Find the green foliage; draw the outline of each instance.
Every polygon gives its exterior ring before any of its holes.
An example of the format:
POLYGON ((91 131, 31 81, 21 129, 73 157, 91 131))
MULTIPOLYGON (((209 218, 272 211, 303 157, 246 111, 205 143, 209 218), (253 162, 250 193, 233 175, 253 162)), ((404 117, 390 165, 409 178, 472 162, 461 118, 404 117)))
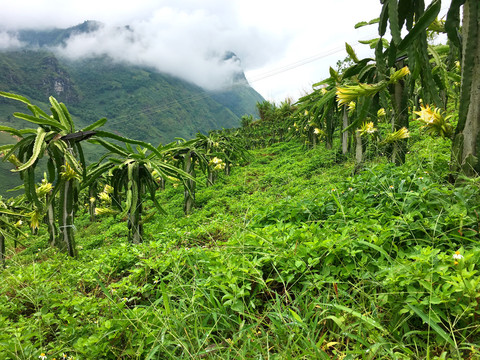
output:
MULTIPOLYGON (((25 104, 32 114, 14 113, 15 117, 29 122, 39 126, 35 129, 28 129, 16 130, 12 128, 2 127, 3 130, 17 137, 16 143, 3 146, 5 160, 8 160, 16 165, 15 172, 19 172, 24 183, 25 195, 32 208, 31 225, 33 231, 39 228, 39 221, 44 212, 49 212, 51 243, 67 253, 73 257, 76 253, 73 231, 74 223, 75 202, 78 179, 85 175, 85 160, 80 143, 84 138, 92 136, 95 132, 76 132, 71 116, 65 105, 59 102, 53 97, 49 97, 51 115, 46 114, 40 107, 32 104, 27 98, 19 95, 8 93, 1 91, 0 96, 4 98, 15 100, 25 104), (44 155, 48 155, 48 176, 43 185, 46 189, 37 188, 35 182, 35 170, 39 161, 44 155), (59 211, 54 215, 53 202, 57 193, 59 193, 59 211), (58 237, 54 223, 54 216, 60 229, 58 237), (46 197, 43 203, 40 198, 40 194, 46 197)), ((104 124, 105 120, 99 120, 88 128, 93 129, 104 124)))
MULTIPOLYGON (((478 179, 465 179, 454 186, 447 181, 451 142, 450 138, 423 138, 419 123, 407 128, 410 116, 420 102, 418 96, 437 102, 436 84, 444 97, 443 106, 451 105, 448 81, 459 81, 445 57, 445 49, 427 47, 427 29, 441 29, 441 23, 432 25, 441 3, 434 0, 426 10, 422 2, 387 0, 377 21, 381 38, 390 27, 392 42, 376 39, 368 43, 375 48, 377 61, 358 59, 348 43, 346 49, 354 64, 345 69, 330 69, 330 78, 314 85, 314 91, 295 104, 287 100, 279 106, 269 102, 257 102, 260 119, 244 118, 241 129, 216 132, 187 141, 156 148, 140 140, 128 140, 124 148, 113 142, 95 140, 121 159, 110 158, 113 164, 94 169, 97 178, 108 167, 114 180, 125 185, 126 209, 136 210, 163 203, 166 213, 161 216, 150 212, 142 243, 130 244, 124 236, 125 224, 109 217, 90 225, 87 210, 77 223, 82 254, 75 260, 46 247, 46 235, 40 231, 21 252, 10 244, 0 286, 0 352, 9 358, 60 357, 62 353, 78 357, 110 359, 199 358, 223 359, 264 358, 464 359, 478 357, 480 338, 479 290, 480 235, 479 220, 480 188, 478 179), (159 178, 160 194, 151 167, 166 181, 159 164, 148 163, 156 157, 166 162, 175 160, 185 177, 183 195, 187 217, 181 213, 182 191, 159 178), (355 165, 347 154, 349 136, 356 141, 357 160, 355 165), (205 174, 208 187, 196 188, 195 166, 205 174), (401 64, 405 50, 413 73, 403 81, 409 70, 401 64), (306 147, 285 139, 299 136, 306 147), (392 154, 394 165, 377 154, 392 154), (150 187, 150 202, 140 195, 150 187), (144 169, 145 186, 140 186, 140 170, 144 169), (392 114, 391 130, 383 119, 392 114), (324 138, 327 149, 314 146, 324 138), (253 156, 246 156, 245 148, 252 149, 253 156), (410 32, 402 39, 403 26, 410 32), (130 144, 140 145, 135 153, 130 144), (338 151, 342 131, 342 152, 338 151), (338 112, 338 102, 346 104, 338 112)), ((49 136, 46 128, 29 134, 2 127, 16 136, 32 136, 31 150, 17 166, 26 172, 44 150, 39 144, 49 136)), ((428 132, 448 135, 452 129, 444 119, 428 132)), ((57 104, 52 104, 61 126, 68 130, 69 117, 61 118, 57 104)), ((96 133, 116 141, 125 141, 124 137, 104 132, 96 133)), ((115 202, 120 203, 121 186, 117 182, 113 190, 115 202)), ((112 202, 107 189, 98 196, 105 204, 112 202)), ((450 14, 449 35, 457 16, 450 14)), ((28 183, 33 184, 33 173, 27 173, 28 183)), ((430 123, 423 107, 424 123, 430 123)), ((454 13, 461 2, 453 2, 454 13)), ((8 209, 1 214, 15 215, 8 209)), ((138 73, 142 80, 148 73, 138 73)))
POLYGON ((478 265, 480 260, 478 218, 480 191, 477 182, 454 187, 443 180, 448 172, 449 140, 427 138, 420 141, 415 133, 415 143, 404 165, 398 167, 378 159, 367 164, 362 172, 353 175, 354 164, 343 160, 336 152, 316 148, 307 152, 293 141, 254 151, 248 166, 235 168, 230 177, 221 176, 215 184, 197 190, 197 208, 187 218, 181 215, 182 191, 169 185, 157 196, 168 214, 156 215, 145 226, 144 243, 133 246, 127 242, 125 224, 109 217, 90 225, 88 212, 81 213, 77 223, 79 258, 71 259, 46 247, 45 235, 41 235, 28 249, 13 256, 11 245, 6 249, 9 255, 0 286, 0 320, 4 330, 0 335, 0 348, 6 359, 38 357, 42 352, 50 358, 66 355, 82 358, 199 358, 225 359, 265 357, 326 359, 351 354, 391 359, 423 358, 427 353, 452 358, 467 358, 478 353, 478 320, 477 295, 480 288, 478 265))
POLYGON ((277 105, 268 101, 257 102, 257 107, 260 119, 253 121, 253 118, 246 118, 239 130, 239 134, 243 140, 243 147, 250 149, 264 147, 275 143, 285 141, 288 137, 288 128, 291 122, 291 117, 295 110, 295 106, 289 98, 277 105))

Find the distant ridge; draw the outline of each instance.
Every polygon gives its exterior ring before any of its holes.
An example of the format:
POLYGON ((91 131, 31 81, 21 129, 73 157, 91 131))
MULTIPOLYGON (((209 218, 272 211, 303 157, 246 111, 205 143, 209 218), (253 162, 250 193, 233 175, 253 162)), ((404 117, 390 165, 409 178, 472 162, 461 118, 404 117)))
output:
MULTIPOLYGON (((36 104, 48 108, 48 97, 52 95, 66 104, 79 128, 103 117, 108 119, 105 129, 122 135, 149 142, 155 145, 172 141, 176 137, 191 138, 198 132, 206 133, 210 130, 240 126, 240 116, 256 113, 256 103, 264 100, 262 96, 250 87, 242 71, 238 73, 229 81, 233 85, 220 91, 209 91, 179 78, 159 72, 152 68, 113 61, 107 56, 85 58, 78 60, 71 60, 61 57, 52 50, 55 46, 63 45, 72 34, 87 33, 97 30, 102 24, 95 21, 87 21, 76 26, 65 29, 33 30, 19 30, 16 37, 23 43, 24 47, 8 51, 0 51, 0 90, 24 95, 36 104)), ((0 125, 19 127, 31 126, 11 116, 16 111, 26 112, 26 108, 17 103, 4 99, 0 99, 0 125)), ((233 52, 227 52, 223 61, 240 61, 233 52)), ((9 140, 0 135, 0 145, 9 140)), ((1 170, 5 168, 5 164, 0 162, 1 170)))
POLYGON ((65 45, 67 39, 74 34, 89 33, 97 30, 104 25, 100 22, 92 20, 88 20, 78 25, 64 29, 55 28, 46 30, 32 30, 26 29, 17 31, 18 39, 28 47, 39 47, 65 45))
MULTIPOLYGON (((17 34, 24 47, 20 49, 0 52, 0 89, 25 95, 35 102, 47 102, 48 96, 53 95, 60 101, 65 102, 79 122, 88 123, 106 115, 108 119, 107 127, 114 127, 125 136, 131 136, 155 143, 169 141, 176 137, 192 137, 197 131, 206 132, 213 129, 234 127, 240 125, 240 116, 256 113, 256 103, 264 100, 262 96, 250 87, 243 72, 235 73, 230 81, 231 86, 219 91, 207 91, 191 83, 167 74, 160 73, 154 69, 126 63, 115 62, 107 56, 70 60, 59 56, 50 49, 63 44, 73 35, 94 32, 104 25, 100 22, 89 20, 81 24, 65 29, 33 30, 19 30, 17 34)), ((0 106, 0 124, 11 123, 11 107, 0 106)), ((233 52, 226 52, 223 61, 241 61, 233 52)))

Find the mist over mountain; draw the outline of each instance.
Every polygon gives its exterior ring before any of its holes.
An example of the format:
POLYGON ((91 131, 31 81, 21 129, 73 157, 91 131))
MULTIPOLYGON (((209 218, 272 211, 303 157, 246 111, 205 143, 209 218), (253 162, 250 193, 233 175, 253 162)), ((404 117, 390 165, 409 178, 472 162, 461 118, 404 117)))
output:
MULTIPOLYGON (((198 132, 239 126, 241 116, 256 113, 256 103, 263 100, 262 96, 249 86, 241 67, 240 59, 231 51, 226 50, 222 53, 211 53, 199 55, 203 60, 198 64, 195 58, 185 59, 185 64, 178 64, 178 73, 168 69, 163 56, 155 60, 155 51, 130 27, 108 27, 96 21, 87 21, 79 25, 65 29, 31 30, 18 30, 14 32, 5 32, 0 35, 0 90, 20 94, 48 110, 48 97, 52 96, 66 104, 79 128, 104 117, 108 119, 105 129, 121 135, 149 142, 155 145, 172 141, 176 137, 191 138, 198 132), (189 64, 191 73, 181 70, 189 64)), ((0 124, 22 128, 32 126, 12 116, 14 111, 29 112, 21 104, 0 98, 0 124)), ((0 137, 0 143, 6 143, 8 139, 0 137)))
POLYGON ((134 65, 150 67, 193 83, 207 90, 216 90, 231 85, 230 79, 238 72, 243 72, 238 58, 226 58, 225 54, 236 49, 246 54, 245 47, 252 43, 251 37, 242 37, 227 31, 222 31, 222 27, 201 13, 178 14, 172 9, 164 9, 147 20, 135 22, 131 25, 121 26, 106 24, 96 21, 86 21, 79 25, 64 29, 57 28, 40 30, 36 29, 8 30, 2 32, 0 26, 0 49, 7 49, 21 46, 31 48, 45 48, 64 58, 74 60, 107 56, 116 62, 124 62, 134 65))
POLYGON ((148 134, 142 137, 151 138, 153 134, 164 142, 176 136, 190 136, 199 131, 206 131, 217 128, 237 126, 242 115, 255 112, 255 103, 264 99, 249 86, 242 70, 240 60, 233 52, 226 50, 222 53, 199 54, 198 58, 184 58, 185 65, 176 61, 176 71, 170 70, 168 56, 155 56, 159 50, 145 39, 145 34, 139 35, 128 26, 120 27, 108 27, 101 23, 93 21, 87 21, 79 25, 65 29, 35 30, 22 30, 8 33, 9 40, 2 43, 11 45, 0 52, 0 88, 4 91, 16 92, 27 96, 36 101, 46 102, 48 96, 52 95, 65 102, 73 114, 81 116, 85 123, 105 115, 109 120, 109 126, 118 125, 117 130, 128 136, 139 132, 138 124, 146 126, 148 134), (135 130, 128 127, 136 123, 135 130))

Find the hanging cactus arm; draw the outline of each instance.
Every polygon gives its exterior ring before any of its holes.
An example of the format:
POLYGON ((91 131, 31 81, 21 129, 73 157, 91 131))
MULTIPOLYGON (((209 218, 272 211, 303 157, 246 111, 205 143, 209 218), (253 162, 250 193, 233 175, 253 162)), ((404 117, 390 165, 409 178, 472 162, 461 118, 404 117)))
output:
POLYGON ((76 154, 78 155, 79 163, 79 164, 81 167, 82 172, 81 173, 82 178, 82 182, 86 180, 87 176, 87 168, 85 156, 80 142, 75 142, 73 146, 74 146, 76 154))
POLYGON ((367 58, 366 58, 359 61, 354 65, 346 69, 344 73, 342 74, 342 78, 345 79, 350 78, 356 75, 360 75, 358 76, 361 77, 360 73, 365 70, 366 67, 369 62, 373 61, 373 59, 367 58))
POLYGON ((14 172, 22 171, 34 165, 39 158, 41 158, 46 146, 45 141, 44 141, 47 135, 47 133, 43 128, 39 127, 37 130, 37 135, 35 139, 33 148, 32 153, 32 155, 29 160, 22 165, 17 169, 13 169, 14 172))
POLYGON ((134 168, 135 164, 130 162, 127 166, 127 171, 126 188, 125 186, 126 192, 126 201, 124 211, 122 212, 122 216, 124 216, 132 210, 136 203, 136 192, 135 188, 136 182, 134 178, 134 168))
POLYGON ((31 103, 27 98, 20 95, 10 93, 2 91, 0 91, 0 96, 7 98, 8 98, 22 102, 28 105, 32 104, 31 103))
POLYGON ((28 103, 27 107, 35 117, 49 119, 51 119, 51 117, 40 108, 37 105, 29 104, 28 103))
POLYGON ((97 163, 93 166, 88 168, 87 171, 87 179, 80 185, 82 185, 82 189, 90 186, 96 182, 102 175, 106 173, 111 169, 113 168, 114 164, 110 162, 103 164, 97 163))
POLYGON ((10 133, 8 134, 14 135, 19 137, 23 137, 23 136, 22 132, 16 129, 6 126, 0 126, 0 131, 3 132, 10 133))
POLYGON ((398 45, 398 50, 402 51, 406 50, 419 35, 422 34, 437 17, 440 11, 441 7, 441 0, 433 0, 420 18, 416 21, 413 27, 404 38, 398 45))
POLYGON ((101 118, 92 124, 82 129, 82 131, 89 131, 94 130, 102 126, 107 122, 107 118, 101 118))
POLYGON ((102 138, 110 138, 114 140, 120 141, 125 143, 134 144, 142 146, 146 148, 154 153, 160 158, 162 157, 161 153, 153 146, 149 143, 143 142, 144 141, 135 140, 120 136, 117 135, 109 132, 97 130, 96 133, 97 137, 102 138))
POLYGON ((60 129, 68 132, 68 128, 64 126, 60 123, 57 121, 52 119, 42 118, 30 115, 17 112, 16 111, 13 115, 17 118, 24 120, 40 125, 44 125, 60 129))
POLYGON ((25 138, 24 138, 14 145, 13 146, 9 145, 10 149, 5 149, 9 151, 4 155, 4 159, 10 161, 18 168, 22 165, 22 161, 19 160, 22 159, 23 161, 23 156, 26 152, 26 150, 34 141, 36 137, 32 135, 25 138), (18 157, 17 155, 16 157, 14 153, 18 150, 18 157), (11 160, 11 158, 14 158, 13 163, 11 160))
POLYGON ((460 27, 460 8, 465 2, 465 0, 452 0, 451 4, 447 13, 447 17, 445 23, 445 29, 447 33, 448 39, 458 48, 462 48, 461 41, 461 36, 459 31, 460 27))
POLYGON ((120 146, 111 142, 110 142, 97 137, 89 141, 90 143, 99 144, 112 153, 116 154, 123 157, 128 157, 130 153, 120 146))
POLYGON ((30 202, 34 203, 37 208, 41 208, 42 204, 40 200, 39 200, 36 192, 35 181, 34 171, 33 167, 28 168, 22 172, 24 183, 25 194, 27 198, 30 202))
POLYGON ((156 194, 158 187, 158 185, 153 177, 152 176, 146 184, 148 190, 150 195, 150 198, 158 211, 163 214, 166 215, 167 213, 156 199, 156 194))
POLYGON ((385 35, 388 23, 389 17, 389 13, 388 9, 389 5, 389 1, 385 1, 381 4, 383 4, 378 24, 378 32, 381 37, 385 35))
POLYGON ((52 106, 51 109, 52 113, 57 120, 61 123, 63 127, 67 129, 67 132, 71 133, 74 132, 74 127, 73 122, 69 113, 66 107, 63 103, 59 103, 55 98, 51 96, 49 100, 52 106))
POLYGON ((388 17, 390 30, 393 42, 397 45, 401 42, 401 26, 399 23, 399 17, 397 0, 386 0, 387 3, 388 1, 388 17))

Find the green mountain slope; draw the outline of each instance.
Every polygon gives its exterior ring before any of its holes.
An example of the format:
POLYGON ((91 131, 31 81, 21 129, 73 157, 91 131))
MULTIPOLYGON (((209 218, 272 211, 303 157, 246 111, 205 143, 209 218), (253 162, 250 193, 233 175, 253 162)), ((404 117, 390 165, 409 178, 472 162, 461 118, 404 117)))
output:
MULTIPOLYGON (((103 117, 108 117, 107 128, 123 135, 155 143, 171 141, 175 137, 189 138, 199 131, 206 132, 213 129, 228 128, 238 126, 240 117, 244 114, 255 112, 255 103, 264 99, 245 82, 221 92, 209 92, 183 80, 147 68, 117 63, 108 58, 97 58, 78 61, 69 61, 58 58, 52 53, 45 51, 22 50, 0 53, 0 90, 23 94, 35 102, 45 103, 50 95, 67 104, 78 124, 89 123, 103 117)), ((0 124, 18 125, 12 118, 12 109, 5 100, 0 105, 0 124)))
MULTIPOLYGON (((94 58, 73 61, 62 58, 46 49, 63 43, 72 33, 87 32, 94 30, 98 24, 94 22, 85 23, 68 29, 57 29, 45 31, 20 31, 18 37, 27 46, 20 50, 0 52, 0 90, 23 95, 46 109, 49 95, 66 104, 79 128, 103 117, 109 119, 104 129, 125 136, 149 142, 155 145, 172 141, 176 137, 191 138, 198 132, 205 133, 214 129, 239 127, 241 115, 256 113, 256 103, 263 100, 262 96, 249 86, 243 73, 236 74, 235 85, 222 91, 207 91, 191 83, 169 75, 160 73, 154 69, 115 62, 108 57, 94 58)), ((26 110, 20 104, 0 98, 0 125, 23 127, 28 125, 12 116, 13 112, 26 110)), ((5 173, 11 167, 7 164, 0 163, 0 187, 6 183, 5 173)), ((1 137, 0 145, 10 141, 1 137)), ((235 55, 229 52, 225 60, 235 55)))

